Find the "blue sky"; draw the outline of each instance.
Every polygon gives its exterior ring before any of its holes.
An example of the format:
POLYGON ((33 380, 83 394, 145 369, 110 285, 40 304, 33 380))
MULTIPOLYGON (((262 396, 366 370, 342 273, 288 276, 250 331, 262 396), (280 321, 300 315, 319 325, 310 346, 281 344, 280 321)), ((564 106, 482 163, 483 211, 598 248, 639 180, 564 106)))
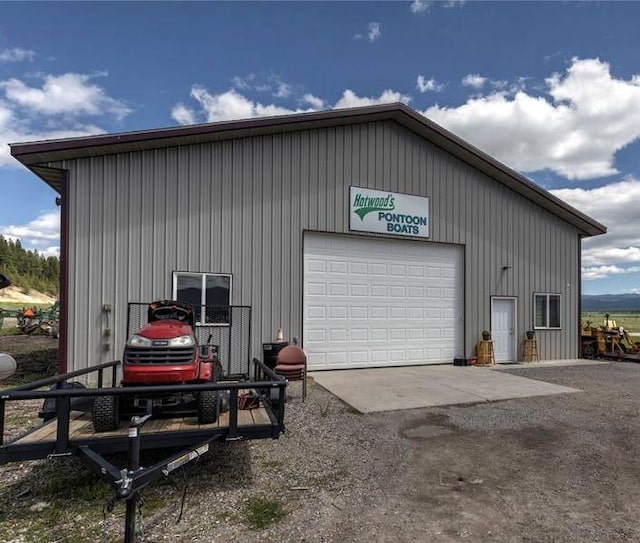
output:
POLYGON ((130 130, 397 101, 402 101, 521 172, 609 227, 609 234, 584 241, 583 290, 586 294, 640 292, 640 67, 639 2, 429 2, 416 0, 404 2, 300 3, 3 3, 0 15, 0 234, 20 238, 24 246, 55 255, 58 247, 58 215, 53 191, 9 157, 6 143, 130 130))

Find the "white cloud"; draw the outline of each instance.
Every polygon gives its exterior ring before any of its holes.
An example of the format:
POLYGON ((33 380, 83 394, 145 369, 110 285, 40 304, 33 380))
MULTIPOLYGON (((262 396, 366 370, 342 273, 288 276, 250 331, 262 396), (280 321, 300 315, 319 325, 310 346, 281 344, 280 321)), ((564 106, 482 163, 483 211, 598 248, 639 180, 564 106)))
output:
POLYGON ((553 194, 607 226, 608 234, 584 239, 582 261, 585 270, 584 279, 590 279, 625 273, 632 273, 640 270, 640 215, 637 204, 640 200, 640 180, 629 178, 611 184, 591 189, 571 188, 552 190, 553 194))
MULTIPOLYGON (((587 265, 606 265, 609 263, 626 264, 631 263, 640 263, 640 247, 629 246, 624 248, 618 247, 598 247, 585 250, 583 254, 583 263, 587 265)), ((637 229, 637 224, 632 227, 637 229)), ((616 233, 614 230, 614 238, 616 233)))
POLYGON ((430 91, 433 92, 440 92, 444 89, 445 85, 438 83, 434 78, 428 79, 421 75, 418 75, 417 80, 416 86, 418 90, 422 93, 430 91))
POLYGON ((425 115, 481 148, 491 155, 520 171, 529 172, 549 169, 570 179, 588 179, 615 174, 614 156, 617 151, 640 137, 640 87, 633 79, 625 80, 612 77, 609 64, 598 59, 574 59, 564 75, 554 74, 546 80, 547 96, 534 96, 524 91, 524 78, 519 78, 511 92, 496 91, 486 96, 469 98, 465 104, 457 107, 434 106, 424 111, 425 115))
POLYGON ((279 82, 277 88, 276 92, 274 93, 274 97, 281 98, 286 98, 290 96, 292 92, 292 87, 288 84, 283 82, 279 82))
POLYGON ((121 120, 132 111, 121 102, 110 97, 102 87, 90 81, 96 76, 73 73, 68 73, 61 75, 45 75, 42 87, 30 87, 21 80, 14 78, 0 82, 0 88, 4 91, 5 99, 10 102, 34 112, 46 115, 55 115, 64 114, 73 116, 88 115, 92 116, 110 114, 121 120))
POLYGON ((596 266, 592 267, 582 267, 582 279, 587 280, 603 279, 615 275, 634 273, 640 273, 640 266, 636 266, 627 268, 623 268, 616 266, 596 266))
POLYGON ((60 247, 58 246, 51 246, 43 249, 36 249, 39 254, 44 257, 55 257, 59 258, 60 256, 60 247))
POLYGON ((305 94, 300 103, 309 104, 309 108, 289 108, 271 104, 263 104, 247 97, 233 89, 217 94, 212 94, 205 88, 199 85, 194 85, 191 90, 190 96, 197 102, 199 107, 197 111, 179 103, 171 111, 171 117, 180 124, 192 124, 205 121, 212 122, 268 116, 307 112, 330 107, 337 109, 342 108, 359 107, 387 103, 402 102, 407 104, 411 101, 411 97, 389 89, 385 90, 378 96, 360 96, 351 90, 347 89, 333 106, 329 106, 321 99, 311 94, 305 94))
POLYGON ((85 120, 87 116, 101 117, 110 116, 120 119, 130 111, 120 102, 112 98, 100 87, 90 82, 93 76, 78 74, 64 74, 60 76, 47 75, 43 77, 44 82, 42 88, 34 88, 17 79, 0 81, 0 117, 0 166, 18 166, 18 162, 11 158, 8 143, 77 137, 100 134, 106 132, 100 127, 85 120))
POLYGON ((482 88, 486 82, 486 78, 481 76, 478 74, 467 74, 462 80, 462 85, 467 86, 478 89, 482 88))
POLYGON ((463 6, 466 2, 466 0, 446 0, 444 3, 444 7, 447 8, 459 8, 463 6))
POLYGON ((424 0, 413 0, 410 5, 410 9, 412 13, 423 13, 429 10, 431 2, 424 0))
POLYGON ((35 52, 33 51, 20 48, 10 48, 6 49, 0 50, 0 63, 5 63, 27 61, 25 60, 32 61, 35 56, 35 52))
POLYGON ((171 117, 177 122, 182 125, 188 125, 197 123, 196 116, 195 112, 191 109, 187 107, 183 104, 180 103, 173 107, 171 113, 171 117))
POLYGON ((199 114, 181 104, 173 108, 172 117, 179 122, 188 120, 190 125, 198 121, 198 117, 204 117, 207 122, 215 122, 238 119, 246 119, 256 117, 282 115, 310 111, 310 109, 291 109, 271 104, 265 105, 250 99, 232 89, 219 94, 212 94, 205 88, 195 84, 191 90, 191 97, 197 101, 201 109, 199 114))
POLYGON ((368 25, 368 34, 367 34, 369 42, 373 42, 379 39, 381 35, 381 27, 380 23, 376 22, 370 22, 368 25))
POLYGON ((232 81, 235 88, 242 89, 246 89, 251 88, 252 83, 255 79, 255 74, 250 74, 247 76, 233 76, 232 81))
POLYGON ((294 92, 294 87, 290 84, 282 80, 280 76, 274 73, 264 74, 257 74, 251 73, 245 76, 235 75, 231 80, 233 86, 232 89, 236 91, 247 91, 270 92, 273 97, 283 99, 289 98, 294 92))
POLYGON ((59 256, 59 248, 57 244, 60 234, 60 214, 59 209, 43 212, 35 219, 23 225, 10 225, 0 226, 0 234, 9 239, 15 240, 19 239, 23 247, 28 250, 36 250, 45 256, 59 256), (52 245, 54 241, 56 245, 52 245))
POLYGON ((348 89, 343 92, 342 97, 338 100, 334 106, 335 109, 354 107, 359 107, 387 103, 402 102, 407 104, 411 101, 410 97, 389 89, 383 91, 379 97, 360 97, 350 90, 348 89))
POLYGON ((320 109, 324 108, 324 101, 321 99, 311 94, 305 94, 303 98, 304 102, 308 104, 314 109, 320 109))

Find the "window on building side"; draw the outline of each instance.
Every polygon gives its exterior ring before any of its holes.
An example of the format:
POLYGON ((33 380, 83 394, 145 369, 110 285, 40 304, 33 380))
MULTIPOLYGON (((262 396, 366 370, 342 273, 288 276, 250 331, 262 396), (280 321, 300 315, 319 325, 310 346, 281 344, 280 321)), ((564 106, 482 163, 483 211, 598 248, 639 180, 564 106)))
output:
POLYGON ((231 275, 225 274, 182 272, 173 272, 173 299, 191 304, 194 308, 197 325, 205 325, 220 326, 229 324, 229 308, 231 300, 231 275))
POLYGON ((534 296, 534 318, 535 328, 540 329, 561 329, 561 294, 542 294, 536 293, 534 296))

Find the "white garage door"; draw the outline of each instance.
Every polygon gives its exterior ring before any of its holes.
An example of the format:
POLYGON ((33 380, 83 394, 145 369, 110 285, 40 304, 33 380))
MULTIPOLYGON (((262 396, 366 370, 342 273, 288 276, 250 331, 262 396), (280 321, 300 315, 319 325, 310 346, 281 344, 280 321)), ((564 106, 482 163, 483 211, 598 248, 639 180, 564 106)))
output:
POLYGON ((421 242, 313 233, 305 233, 304 245, 304 318, 303 339, 310 370, 447 363, 462 353, 463 312, 462 307, 462 247, 421 242))

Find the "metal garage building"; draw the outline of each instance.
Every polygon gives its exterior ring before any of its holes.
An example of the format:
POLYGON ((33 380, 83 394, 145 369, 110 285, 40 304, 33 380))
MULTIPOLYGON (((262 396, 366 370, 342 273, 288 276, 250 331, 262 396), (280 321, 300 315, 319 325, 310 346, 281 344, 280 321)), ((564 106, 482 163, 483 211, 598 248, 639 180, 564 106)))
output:
POLYGON ((536 328, 541 359, 578 357, 581 238, 605 233, 604 226, 574 209, 530 181, 402 104, 386 105, 137 132, 11 145, 11 154, 62 195, 63 353, 69 370, 120 357, 126 337, 126 302, 178 297, 195 292, 202 302, 253 306, 253 354, 259 356, 261 342, 272 340, 277 326, 283 326, 288 337, 302 336, 311 369, 325 369, 444 363, 451 363, 454 357, 470 357, 483 329, 492 330, 498 361, 518 360, 525 330, 536 328))

